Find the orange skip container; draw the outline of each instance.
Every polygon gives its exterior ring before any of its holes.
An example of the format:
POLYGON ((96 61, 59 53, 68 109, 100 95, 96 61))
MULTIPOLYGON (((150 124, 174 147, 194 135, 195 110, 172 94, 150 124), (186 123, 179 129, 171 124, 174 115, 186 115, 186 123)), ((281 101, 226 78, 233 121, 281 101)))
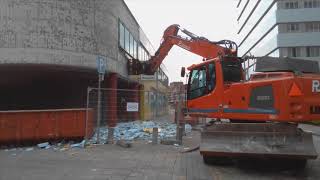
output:
POLYGON ((93 110, 91 109, 69 109, 54 109, 52 110, 34 110, 12 111, 0 111, 0 145, 21 145, 27 143, 35 143, 47 141, 53 141, 65 139, 80 139, 84 138, 87 134, 90 138, 93 133, 93 110), (88 119, 86 123, 86 112, 88 112, 88 119))

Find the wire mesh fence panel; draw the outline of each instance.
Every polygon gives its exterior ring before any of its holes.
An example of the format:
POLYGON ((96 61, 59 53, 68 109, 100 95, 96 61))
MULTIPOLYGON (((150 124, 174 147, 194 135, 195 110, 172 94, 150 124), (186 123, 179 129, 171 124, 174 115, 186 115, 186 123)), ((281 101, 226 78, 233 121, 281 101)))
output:
POLYGON ((99 96, 99 92, 97 88, 88 88, 87 101, 87 107, 93 113, 92 122, 87 122, 87 124, 91 124, 95 130, 96 134, 93 136, 105 136, 106 132, 102 131, 97 131, 98 127, 99 126, 103 128, 110 127, 115 127, 118 123, 127 122, 131 122, 139 120, 143 121, 164 119, 171 120, 168 116, 171 111, 169 111, 170 106, 168 100, 168 93, 158 93, 154 91, 133 90, 129 89, 104 89, 106 88, 100 90, 100 99, 99 96))

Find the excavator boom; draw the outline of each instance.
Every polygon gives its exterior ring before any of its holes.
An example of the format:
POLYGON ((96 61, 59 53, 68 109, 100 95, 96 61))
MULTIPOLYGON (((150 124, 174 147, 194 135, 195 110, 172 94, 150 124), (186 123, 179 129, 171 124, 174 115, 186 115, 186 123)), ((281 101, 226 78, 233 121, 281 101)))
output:
POLYGON ((174 45, 176 45, 188 51, 198 55, 206 59, 212 59, 218 56, 237 56, 237 46, 235 42, 228 40, 222 40, 217 42, 213 42, 203 37, 198 36, 185 29, 181 29, 179 25, 174 24, 168 27, 164 32, 161 44, 154 56, 151 57, 148 61, 142 62, 133 59, 129 64, 129 74, 132 75, 146 74, 147 75, 153 75, 157 70, 174 45), (178 34, 179 32, 183 33, 187 37, 183 37, 178 34))

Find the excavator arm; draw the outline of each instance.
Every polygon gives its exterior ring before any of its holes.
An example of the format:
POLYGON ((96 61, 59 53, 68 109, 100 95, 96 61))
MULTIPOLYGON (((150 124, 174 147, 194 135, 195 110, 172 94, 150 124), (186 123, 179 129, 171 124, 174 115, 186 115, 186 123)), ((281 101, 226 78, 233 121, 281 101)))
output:
POLYGON ((209 40, 203 37, 200 37, 184 29, 181 29, 180 26, 175 24, 170 26, 165 30, 161 44, 154 56, 152 56, 150 60, 143 62, 138 61, 140 60, 133 59, 129 61, 128 65, 129 75, 137 75, 142 74, 153 75, 160 66, 163 61, 173 46, 176 45, 188 51, 198 55, 206 59, 210 59, 214 58, 218 56, 237 56, 237 46, 235 42, 228 40, 224 40, 216 42, 209 41, 209 40), (179 32, 182 32, 187 37, 183 37, 178 34, 179 32))

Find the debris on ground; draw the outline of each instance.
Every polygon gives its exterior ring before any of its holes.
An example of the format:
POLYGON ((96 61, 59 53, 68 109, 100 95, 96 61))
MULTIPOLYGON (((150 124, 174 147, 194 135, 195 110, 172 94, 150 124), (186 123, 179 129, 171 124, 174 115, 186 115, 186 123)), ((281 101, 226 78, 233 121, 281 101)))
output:
POLYGON ((26 148, 25 151, 29 152, 27 151, 33 151, 35 149, 32 147, 28 147, 30 148, 26 148))
POLYGON ((115 143, 121 147, 125 148, 129 148, 133 146, 132 145, 129 141, 121 140, 119 140, 115 143))
POLYGON ((61 151, 65 151, 69 149, 64 147, 59 150, 61 151))
MULTIPOLYGON (((175 140, 176 134, 177 125, 173 123, 167 122, 140 121, 133 121, 135 122, 118 123, 114 130, 114 139, 119 146, 128 148, 132 146, 130 141, 137 140, 142 140, 148 143, 152 143, 153 128, 158 128, 158 138, 162 144, 171 145, 177 144, 179 143, 175 140)), ((54 151, 66 151, 73 148, 84 148, 91 145, 97 144, 97 130, 92 138, 87 141, 84 140, 79 143, 72 142, 62 141, 58 143, 54 143, 50 144, 49 142, 45 142, 37 144, 37 146, 24 149, 21 148, 17 149, 18 148, 7 149, 4 151, 10 151, 10 152, 19 150, 26 151, 32 151, 36 148, 46 150, 50 149, 54 151)), ((100 140, 101 144, 106 144, 108 137, 108 127, 100 127, 100 140)), ((191 125, 185 123, 185 130, 186 134, 191 133, 192 129, 191 125)))
POLYGON ((160 142, 160 144, 167 145, 172 145, 180 143, 175 139, 171 138, 166 138, 168 139, 162 139, 160 142))
POLYGON ((37 145, 39 148, 44 149, 49 149, 50 148, 50 144, 47 142, 43 143, 41 143, 37 145))
MULTIPOLYGON (((177 128, 176 124, 167 122, 163 122, 143 121, 144 122, 138 121, 133 121, 135 122, 119 123, 114 129, 114 138, 115 140, 119 140, 121 139, 131 141, 136 139, 148 141, 152 139, 152 136, 153 128, 156 127, 158 128, 158 135, 160 140, 168 138, 171 138, 176 136, 176 128, 177 128)), ((106 127, 101 127, 99 131, 100 131, 100 141, 103 145, 107 142, 108 134, 108 128, 106 127)), ((89 144, 95 144, 97 141, 97 133, 95 133, 93 137, 89 140, 89 144)), ((185 130, 186 134, 191 133, 192 129, 191 125, 187 124, 185 126, 185 130)))
POLYGON ((147 133, 152 134, 153 132, 153 128, 144 128, 143 131, 147 133))
POLYGON ((85 140, 81 141, 80 143, 72 144, 69 146, 72 148, 84 148, 85 146, 85 140))
POLYGON ((180 152, 182 153, 186 153, 193 152, 199 150, 200 146, 198 144, 198 146, 190 148, 188 147, 183 149, 185 150, 180 152))

